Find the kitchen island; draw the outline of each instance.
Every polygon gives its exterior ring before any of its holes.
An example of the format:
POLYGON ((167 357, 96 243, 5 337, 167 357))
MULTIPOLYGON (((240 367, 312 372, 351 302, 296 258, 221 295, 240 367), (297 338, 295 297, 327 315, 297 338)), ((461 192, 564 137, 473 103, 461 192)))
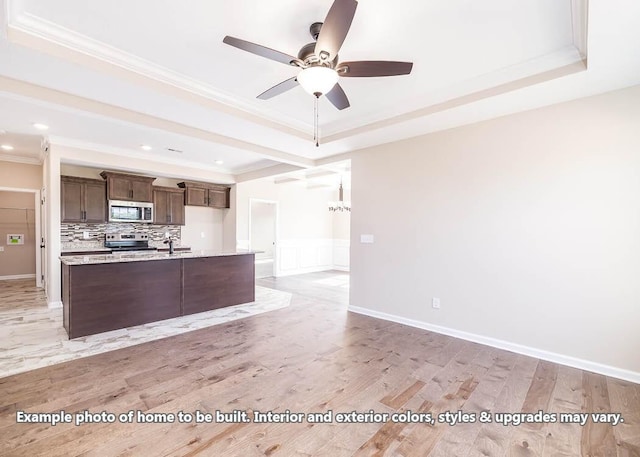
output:
POLYGON ((120 253, 97 255, 61 256, 64 326, 70 339, 176 317, 255 301, 255 286, 254 253, 245 251, 218 252, 214 251, 189 251, 172 253, 120 253))

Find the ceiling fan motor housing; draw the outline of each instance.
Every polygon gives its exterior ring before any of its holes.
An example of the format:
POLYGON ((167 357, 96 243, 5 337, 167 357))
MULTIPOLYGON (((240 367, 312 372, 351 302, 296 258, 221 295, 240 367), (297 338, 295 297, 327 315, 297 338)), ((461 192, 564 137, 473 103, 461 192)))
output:
POLYGON ((323 24, 322 22, 316 22, 310 25, 309 31, 314 41, 317 41, 321 29, 323 24))
POLYGON ((314 66, 321 65, 329 67, 333 69, 335 68, 338 62, 338 55, 331 61, 322 60, 320 57, 315 54, 315 43, 308 43, 301 48, 298 54, 298 58, 308 66, 314 66))

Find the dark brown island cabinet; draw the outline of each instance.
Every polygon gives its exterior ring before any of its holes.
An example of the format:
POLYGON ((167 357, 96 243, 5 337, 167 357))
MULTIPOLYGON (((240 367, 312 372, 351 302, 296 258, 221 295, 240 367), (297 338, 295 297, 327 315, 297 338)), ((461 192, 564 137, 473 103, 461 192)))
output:
POLYGON ((206 183, 186 181, 178 183, 178 186, 185 189, 185 204, 188 206, 200 206, 218 208, 230 208, 230 187, 222 185, 206 183))
POLYGON ((184 190, 182 189, 167 187, 153 186, 154 220, 154 224, 165 225, 185 225, 185 215, 184 190))
POLYGON ((65 176, 61 176, 61 222, 75 222, 102 223, 106 221, 107 214, 106 207, 106 186, 105 182, 100 180, 65 176))
POLYGON ((185 253, 145 255, 147 260, 132 261, 137 254, 120 254, 115 262, 113 254, 87 257, 79 256, 62 257, 62 291, 64 326, 70 339, 196 313, 255 301, 254 253, 236 253, 214 254, 183 252, 185 253))
POLYGON ((152 202, 152 183, 156 178, 105 171, 100 174, 106 181, 107 185, 107 196, 108 200, 134 201, 139 202, 152 202))

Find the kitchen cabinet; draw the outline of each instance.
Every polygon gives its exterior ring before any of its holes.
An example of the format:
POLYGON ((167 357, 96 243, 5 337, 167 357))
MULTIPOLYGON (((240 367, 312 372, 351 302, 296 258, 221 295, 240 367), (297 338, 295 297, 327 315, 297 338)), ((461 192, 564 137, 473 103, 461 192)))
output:
POLYGON ((224 185, 186 181, 177 184, 178 186, 185 189, 185 205, 192 206, 200 206, 218 208, 230 208, 230 187, 224 185))
POLYGON ((154 220, 154 224, 165 225, 185 225, 185 219, 184 190, 180 189, 167 187, 153 186, 154 220))
POLYGON ((135 201, 138 202, 152 202, 152 183, 157 178, 134 175, 103 171, 100 175, 106 180, 107 186, 107 195, 109 200, 135 201))
POLYGON ((98 180, 65 176, 61 176, 61 222, 77 222, 102 223, 106 221, 106 185, 104 181, 98 180))

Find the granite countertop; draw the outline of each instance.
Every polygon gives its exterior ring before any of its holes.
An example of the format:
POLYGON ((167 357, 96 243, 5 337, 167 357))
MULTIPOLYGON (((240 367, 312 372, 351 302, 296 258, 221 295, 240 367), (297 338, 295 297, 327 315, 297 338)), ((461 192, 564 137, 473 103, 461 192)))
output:
POLYGON ((239 255, 254 254, 255 251, 236 250, 232 251, 197 250, 195 251, 182 251, 171 254, 167 252, 125 252, 100 255, 86 255, 60 256, 59 259, 63 264, 72 266, 77 265, 116 263, 159 260, 182 259, 208 257, 230 256, 239 255))
POLYGON ((109 248, 101 247, 98 247, 94 248, 73 248, 65 249, 60 252, 64 253, 68 253, 71 252, 75 253, 90 252, 101 252, 110 253, 111 249, 109 248))

